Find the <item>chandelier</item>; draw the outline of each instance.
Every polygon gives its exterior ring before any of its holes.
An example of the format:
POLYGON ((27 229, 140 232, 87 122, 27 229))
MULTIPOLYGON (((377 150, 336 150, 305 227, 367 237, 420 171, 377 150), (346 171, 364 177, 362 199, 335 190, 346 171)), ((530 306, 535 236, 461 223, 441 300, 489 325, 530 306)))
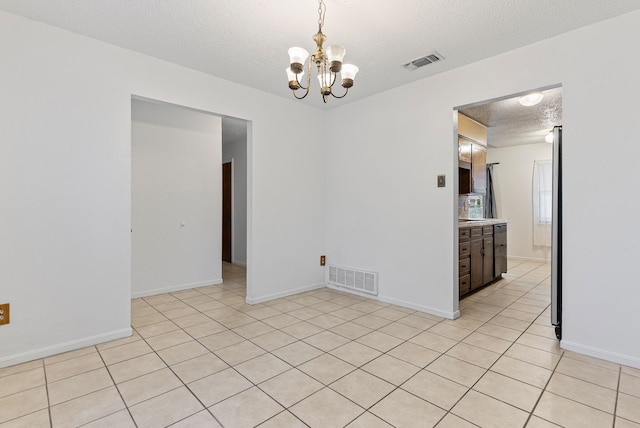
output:
POLYGON ((343 98, 348 93, 348 89, 352 87, 355 76, 359 70, 355 65, 341 63, 347 50, 341 45, 331 45, 323 50, 323 44, 327 38, 322 32, 326 7, 323 0, 319 0, 318 15, 319 32, 312 37, 317 46, 315 52, 308 61, 306 87, 301 81, 304 74, 304 65, 310 53, 299 47, 293 47, 288 50, 290 58, 290 67, 286 69, 289 82, 289 87, 292 91, 295 98, 302 99, 308 95, 311 84, 311 71, 312 63, 316 64, 320 86, 320 91, 325 104, 329 95, 338 98, 343 98), (341 85, 346 91, 340 96, 333 93, 334 83, 337 81, 337 73, 341 73, 341 85), (299 96, 298 90, 304 94, 299 96))

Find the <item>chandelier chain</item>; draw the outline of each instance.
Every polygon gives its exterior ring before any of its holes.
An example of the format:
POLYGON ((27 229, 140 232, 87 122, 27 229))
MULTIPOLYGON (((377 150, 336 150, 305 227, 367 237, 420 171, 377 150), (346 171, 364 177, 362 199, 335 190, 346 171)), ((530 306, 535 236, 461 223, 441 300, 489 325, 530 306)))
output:
POLYGON ((323 0, 319 0, 318 14, 319 16, 318 22, 320 30, 324 25, 324 21, 326 10, 326 5, 325 5, 323 0))

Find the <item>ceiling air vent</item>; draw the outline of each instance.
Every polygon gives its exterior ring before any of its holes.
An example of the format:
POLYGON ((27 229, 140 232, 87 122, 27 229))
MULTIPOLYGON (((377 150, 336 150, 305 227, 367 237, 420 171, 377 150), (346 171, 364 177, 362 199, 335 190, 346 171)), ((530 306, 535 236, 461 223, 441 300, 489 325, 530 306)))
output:
POLYGON ((415 70, 426 65, 434 63, 439 61, 445 59, 440 53, 434 52, 434 53, 415 59, 410 62, 402 65, 404 68, 411 71, 415 70))

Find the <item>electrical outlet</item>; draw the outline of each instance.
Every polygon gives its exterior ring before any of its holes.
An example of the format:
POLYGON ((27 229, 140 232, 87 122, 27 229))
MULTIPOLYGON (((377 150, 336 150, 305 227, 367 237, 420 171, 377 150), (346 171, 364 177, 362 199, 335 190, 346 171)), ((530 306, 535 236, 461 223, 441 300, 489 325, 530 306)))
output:
POLYGON ((320 264, 321 266, 325 266, 326 262, 326 256, 322 255, 321 257, 320 255, 320 264))
POLYGON ((10 322, 10 305, 11 304, 8 303, 4 304, 0 304, 0 325, 7 324, 11 323, 10 322))

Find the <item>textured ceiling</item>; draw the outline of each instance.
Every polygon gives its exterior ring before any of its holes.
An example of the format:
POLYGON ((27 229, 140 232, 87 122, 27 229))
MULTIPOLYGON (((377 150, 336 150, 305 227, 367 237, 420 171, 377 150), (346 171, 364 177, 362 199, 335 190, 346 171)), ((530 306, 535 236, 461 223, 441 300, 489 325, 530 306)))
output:
POLYGON ((545 136, 556 126, 562 125, 562 88, 549 89, 551 90, 542 91, 544 98, 538 105, 528 107, 520 105, 518 97, 510 98, 459 110, 464 115, 488 127, 487 138, 489 147, 504 147, 545 142, 545 136))
MULTIPOLYGON (((324 32, 328 37, 328 44, 339 43, 348 48, 345 60, 361 67, 355 83, 346 99, 331 99, 327 105, 322 104, 316 80, 309 96, 301 102, 322 108, 329 108, 513 49, 640 8, 640 0, 401 0, 326 0, 327 9, 324 32), (409 72, 400 65, 435 50, 443 55, 446 60, 409 72)), ((287 49, 291 46, 300 46, 312 51, 314 45, 311 37, 317 30, 317 3, 313 0, 68 0, 0 0, 0 9, 159 58, 285 97, 291 97, 284 70, 288 65, 287 49)))

